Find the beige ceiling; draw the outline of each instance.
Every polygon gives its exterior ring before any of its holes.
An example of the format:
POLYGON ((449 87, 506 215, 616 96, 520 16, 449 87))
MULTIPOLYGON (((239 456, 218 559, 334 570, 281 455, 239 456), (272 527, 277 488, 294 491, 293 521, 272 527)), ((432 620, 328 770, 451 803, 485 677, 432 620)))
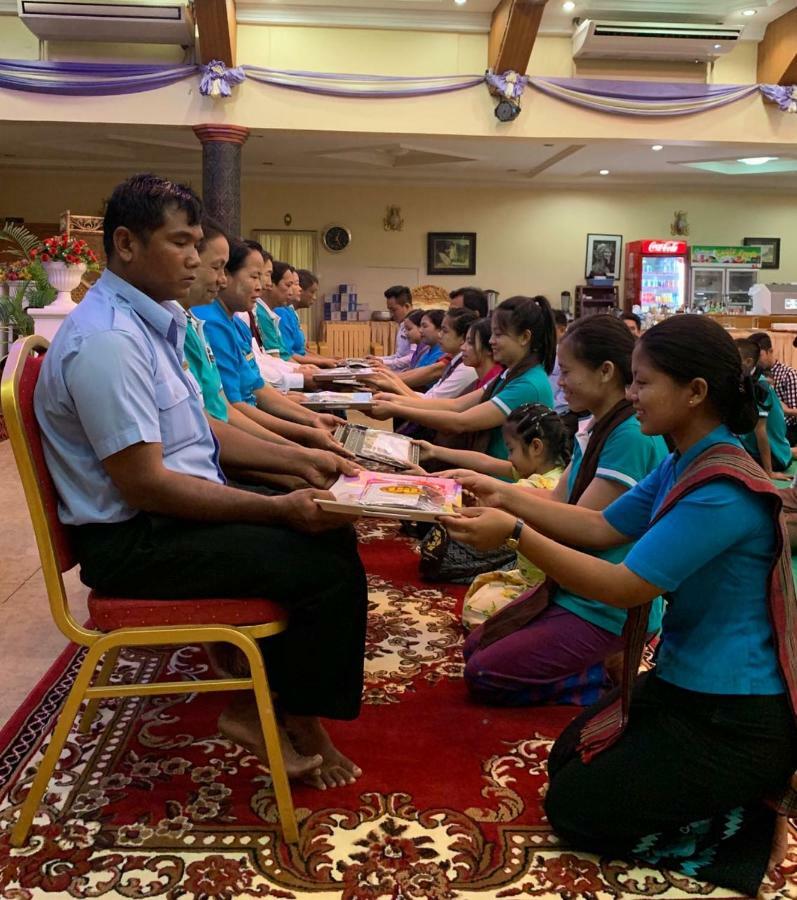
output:
MULTIPOLYGON (((761 144, 710 144, 703 142, 665 146, 661 152, 653 152, 648 142, 614 141, 577 144, 494 138, 438 138, 426 136, 366 135, 302 132, 254 131, 243 149, 243 175, 249 177, 294 181, 383 182, 426 184, 493 184, 535 187, 629 189, 640 187, 773 190, 797 193, 797 173, 730 176, 694 170, 679 164, 686 162, 761 156, 761 144), (599 170, 610 169, 610 176, 600 176, 599 170)), ((0 178, 13 177, 13 172, 35 166, 55 170, 114 171, 125 175, 135 170, 160 170, 172 175, 198 175, 201 168, 201 146, 188 127, 22 123, 5 123, 0 131, 0 178)), ((767 144, 766 155, 797 158, 797 147, 767 144)))
MULTIPOLYGON (((469 0, 460 7, 451 0, 324 0, 237 0, 238 20, 247 23, 301 24, 394 27, 422 27, 425 21, 430 27, 452 30, 485 31, 489 29, 490 16, 498 0, 469 0)), ((746 27, 742 38, 760 40, 767 23, 797 6, 797 0, 642 0, 576 0, 575 10, 564 12, 561 0, 548 0, 541 25, 542 34, 571 35, 573 18, 584 18, 703 22, 729 25, 742 24, 746 27), (743 9, 756 9, 756 15, 747 18, 741 15, 743 9)))

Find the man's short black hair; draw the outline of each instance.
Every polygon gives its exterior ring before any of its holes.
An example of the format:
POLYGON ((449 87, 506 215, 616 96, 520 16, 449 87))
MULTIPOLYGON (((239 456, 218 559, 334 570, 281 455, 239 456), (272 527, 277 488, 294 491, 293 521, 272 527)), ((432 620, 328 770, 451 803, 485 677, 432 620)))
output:
POLYGON ((392 299, 401 305, 404 306, 412 305, 412 296, 410 287, 400 285, 396 285, 388 288, 384 293, 385 299, 392 299))
POLYGON ((103 244, 106 257, 110 260, 114 251, 113 237, 117 228, 125 227, 146 241, 153 232, 163 225, 165 211, 171 207, 184 211, 190 226, 200 225, 202 214, 202 202, 190 187, 163 179, 151 173, 135 175, 116 186, 106 206, 103 227, 103 244))
POLYGON ((621 314, 621 319, 625 321, 632 321, 636 323, 637 329, 641 331, 642 323, 640 316, 632 312, 625 312, 621 314))
POLYGON ((463 296, 463 306, 476 312, 480 318, 486 317, 489 312, 487 294, 478 287, 468 286, 451 291, 449 295, 450 299, 459 296, 463 296))
POLYGON ((318 284, 319 280, 318 276, 308 269, 298 269, 299 283, 302 291, 307 290, 314 284, 318 284))
POLYGON ((769 351, 773 349, 771 338, 766 332, 757 332, 749 335, 749 340, 756 344, 759 348, 760 351, 769 351))
POLYGON ((553 312, 555 324, 560 327, 565 327, 568 325, 568 321, 566 313, 560 309, 554 309, 553 312))
POLYGON ((735 343, 743 360, 746 359, 751 359, 756 367, 760 357, 760 346, 749 337, 747 338, 739 338, 735 339, 735 343))

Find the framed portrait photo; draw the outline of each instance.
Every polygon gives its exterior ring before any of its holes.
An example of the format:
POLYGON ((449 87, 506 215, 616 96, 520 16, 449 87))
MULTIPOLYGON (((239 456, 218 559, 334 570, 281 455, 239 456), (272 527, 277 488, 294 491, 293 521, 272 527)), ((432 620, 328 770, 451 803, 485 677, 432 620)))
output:
POLYGON ((760 246, 762 249, 762 269, 778 269, 780 266, 780 250, 781 238, 748 237, 743 238, 743 245, 748 246, 760 246))
POLYGON ((621 271, 623 235, 601 234, 587 234, 587 241, 585 263, 585 278, 600 277, 619 279, 621 271))
POLYGON ((476 233, 470 232, 438 232, 427 234, 427 274, 434 275, 474 275, 476 271, 476 233))

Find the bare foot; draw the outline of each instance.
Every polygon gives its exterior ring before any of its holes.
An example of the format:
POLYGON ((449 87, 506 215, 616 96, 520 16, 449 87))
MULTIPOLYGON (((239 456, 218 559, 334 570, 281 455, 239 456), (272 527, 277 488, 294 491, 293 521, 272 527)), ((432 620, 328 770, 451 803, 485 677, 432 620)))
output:
POLYGON ((317 717, 285 715, 286 728, 296 748, 300 753, 310 755, 320 755, 323 761, 319 771, 305 776, 302 780, 309 785, 321 790, 354 783, 362 774, 362 770, 335 747, 326 731, 317 717))
MULTIPOLYGON (((238 698, 222 712, 218 721, 218 729, 224 737, 240 745, 256 756, 266 767, 270 767, 256 705, 253 698, 238 698)), ((304 756, 297 751, 284 728, 280 727, 279 734, 283 757, 288 777, 296 779, 306 777, 318 776, 322 768, 323 760, 320 754, 304 756)))
POLYGON ((767 872, 771 872, 781 864, 785 860, 788 850, 788 819, 784 816, 777 816, 771 853, 767 867, 767 872))

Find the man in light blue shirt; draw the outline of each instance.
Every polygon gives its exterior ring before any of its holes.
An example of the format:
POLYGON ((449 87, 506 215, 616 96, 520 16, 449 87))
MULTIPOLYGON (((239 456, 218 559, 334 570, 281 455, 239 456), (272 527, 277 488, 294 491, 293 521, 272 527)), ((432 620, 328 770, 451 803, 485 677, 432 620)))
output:
MULTIPOLYGON (((322 511, 314 499, 333 495, 311 489, 275 497, 227 486, 217 464, 217 447, 202 410, 198 386, 183 367, 177 326, 168 301, 184 299, 195 280, 199 261, 201 203, 189 188, 149 175, 137 175, 116 186, 103 219, 107 271, 59 331, 45 357, 34 400, 47 458, 85 584, 107 596, 189 600, 199 597, 269 597, 284 607, 291 623, 279 639, 279 651, 269 658, 269 674, 284 725, 283 746, 288 773, 324 788, 353 783, 361 771, 333 746, 318 717, 349 719, 358 716, 362 690, 367 588, 350 519, 322 511)), ((249 694, 226 709, 218 720, 221 733, 268 762, 253 698, 249 694)))
POLYGON ((391 315, 392 320, 400 325, 397 332, 394 354, 379 358, 384 365, 396 372, 401 372, 409 369, 415 348, 406 334, 405 321, 412 309, 412 295, 409 287, 398 285, 388 288, 384 293, 387 308, 391 315))
POLYGON ((225 481, 218 464, 217 447, 202 409, 199 387, 190 371, 184 370, 177 353, 178 327, 171 304, 158 304, 107 268, 83 301, 61 326, 45 359, 35 394, 35 410, 41 426, 46 461, 60 494, 59 517, 67 525, 130 520, 136 513, 114 484, 102 461, 137 443, 161 444, 163 465, 170 470, 220 485, 225 481))

